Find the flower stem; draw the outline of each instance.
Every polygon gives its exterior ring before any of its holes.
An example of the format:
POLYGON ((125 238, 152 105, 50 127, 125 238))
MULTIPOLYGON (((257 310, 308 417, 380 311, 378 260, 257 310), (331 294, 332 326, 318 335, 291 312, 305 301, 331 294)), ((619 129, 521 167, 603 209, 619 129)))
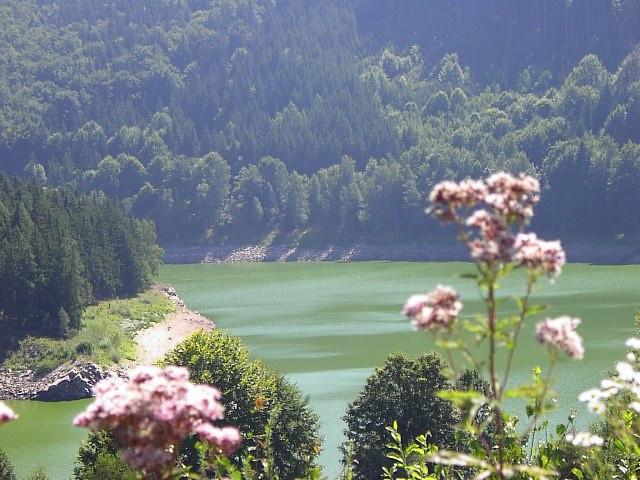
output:
MULTIPOLYGON (((528 277, 526 293, 523 301, 522 302, 519 316, 519 320, 516 326, 513 339, 513 346, 509 351, 506 363, 504 380, 502 384, 503 392, 506 388, 512 367, 514 355, 520 332, 526 316, 535 280, 531 273, 529 273, 528 277)), ((502 396, 502 391, 500 397, 502 396)))
POLYGON ((498 459, 497 472, 500 479, 504 480, 503 466, 504 464, 505 434, 500 403, 501 394, 495 367, 496 333, 496 303, 495 298, 496 276, 494 267, 489 268, 490 273, 489 277, 487 298, 488 318, 489 340, 489 369, 492 399, 495 400, 494 414, 495 418, 498 436, 498 459))

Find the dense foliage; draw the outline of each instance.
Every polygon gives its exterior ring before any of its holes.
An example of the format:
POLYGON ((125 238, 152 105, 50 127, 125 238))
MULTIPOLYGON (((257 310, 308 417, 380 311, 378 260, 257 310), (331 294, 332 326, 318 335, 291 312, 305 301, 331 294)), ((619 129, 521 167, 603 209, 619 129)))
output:
POLYGON ((572 233, 638 234, 640 211, 637 184, 640 179, 640 50, 634 49, 639 39, 640 6, 636 0, 509 2, 495 0, 484 2, 361 0, 236 0, 120 1, 97 4, 93 1, 7 0, 0 5, 0 118, 0 169, 54 185, 70 183, 86 191, 99 190, 119 200, 137 216, 155 220, 162 241, 220 238, 225 232, 241 236, 280 227, 284 231, 310 226, 332 235, 377 237, 429 231, 433 224, 422 222, 422 199, 438 179, 482 175, 497 168, 534 173, 542 179, 544 195, 537 228, 572 233))
POLYGON ((272 458, 273 465, 269 466, 273 478, 291 480, 304 477, 319 452, 318 420, 299 390, 281 375, 269 371, 262 363, 251 358, 248 349, 236 338, 217 330, 209 333, 197 333, 179 345, 165 357, 165 363, 172 365, 183 366, 189 369, 193 382, 213 384, 222 392, 221 403, 226 406, 224 422, 239 428, 243 435, 242 447, 235 456, 239 463, 250 455, 256 460, 253 468, 261 473, 268 467, 259 460, 272 458))
POLYGON ((413 359, 400 354, 390 355, 383 367, 377 369, 368 379, 363 389, 356 399, 347 408, 344 419, 347 427, 345 431, 347 444, 343 445, 343 462, 348 466, 352 464, 354 479, 371 479, 382 478, 383 467, 391 467, 391 461, 386 457, 389 438, 387 427, 397 421, 397 431, 405 438, 410 440, 420 435, 426 435, 429 443, 440 447, 451 448, 456 444, 454 432, 456 424, 460 421, 460 416, 451 403, 437 398, 436 393, 442 390, 452 389, 452 384, 444 373, 447 367, 437 354, 429 354, 413 359))
POLYGON ((105 431, 99 431, 91 433, 87 439, 81 444, 76 461, 73 475, 73 479, 78 480, 97 480, 107 478, 111 480, 136 480, 138 477, 133 469, 127 466, 119 457, 118 450, 112 437, 105 431))
POLYGON ((0 478, 7 480, 16 480, 16 478, 13 465, 11 464, 4 451, 0 450, 0 478))
MULTIPOLYGON (((68 191, 44 188, 34 183, 26 184, 0 175, 0 328, 17 336, 26 333, 37 335, 65 336, 79 327, 82 311, 87 304, 95 300, 117 296, 134 294, 148 287, 159 266, 161 251, 155 243, 155 233, 152 224, 134 219, 124 213, 120 207, 100 194, 88 196, 76 194, 68 191)), ((8 340, 12 335, 5 335, 4 340, 8 340)))

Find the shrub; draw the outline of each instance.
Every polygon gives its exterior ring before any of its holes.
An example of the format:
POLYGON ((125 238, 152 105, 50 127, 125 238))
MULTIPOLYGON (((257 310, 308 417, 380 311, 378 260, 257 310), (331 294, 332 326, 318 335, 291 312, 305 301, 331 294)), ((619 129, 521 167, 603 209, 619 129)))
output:
POLYGON ((49 480, 49 478, 41 467, 38 467, 37 469, 33 471, 31 475, 29 476, 28 480, 49 480))
POLYGON ((243 444, 235 457, 236 462, 250 454, 255 458, 262 459, 269 457, 268 450, 272 450, 273 472, 283 480, 302 477, 313 464, 319 450, 318 419, 309 407, 307 399, 301 395, 299 390, 281 375, 270 371, 260 362, 252 359, 247 349, 240 340, 220 331, 197 333, 179 345, 165 357, 164 363, 188 367, 193 382, 214 384, 222 393, 221 403, 226 406, 224 422, 239 428, 244 436, 243 444), (272 415, 276 416, 270 436, 270 445, 265 445, 264 438, 265 430, 272 415))
POLYGON ((105 479, 116 480, 137 480, 138 476, 132 468, 122 462, 122 461, 117 454, 102 452, 104 453, 99 453, 94 464, 88 468, 86 470, 82 478, 85 480, 101 480, 105 479))
POLYGON ((76 345, 75 350, 78 355, 89 355, 91 354, 93 350, 93 346, 90 342, 86 341, 81 341, 76 345))
POLYGON ((136 477, 132 474, 132 470, 120 460, 117 447, 114 440, 107 431, 98 431, 90 433, 89 437, 81 444, 76 461, 73 477, 76 480, 81 480, 105 478, 112 480, 129 480, 136 477), (110 472, 107 476, 100 476, 100 473, 110 472))
POLYGON ((0 449, 0 479, 5 480, 17 480, 14 472, 14 468, 4 452, 0 449))
POLYGON ((73 359, 75 356, 74 352, 70 349, 68 342, 45 338, 28 337, 20 342, 19 349, 11 354, 5 362, 5 366, 11 368, 27 368, 33 370, 39 375, 43 375, 48 373, 57 367, 73 359))
POLYGON ((455 443, 454 428, 460 418, 457 412, 449 402, 440 399, 435 396, 435 392, 453 388, 443 373, 449 367, 435 354, 427 354, 414 359, 409 358, 402 354, 394 354, 389 356, 382 368, 377 368, 367 381, 363 389, 354 402, 348 406, 344 417, 347 427, 345 433, 348 443, 342 447, 344 464, 349 446, 351 450, 350 454, 355 478, 371 480, 382 477, 383 467, 392 467, 392 462, 386 457, 389 434, 386 428, 397 422, 398 431, 404 439, 412 440, 420 435, 429 433, 428 442, 439 447, 451 448, 455 443))

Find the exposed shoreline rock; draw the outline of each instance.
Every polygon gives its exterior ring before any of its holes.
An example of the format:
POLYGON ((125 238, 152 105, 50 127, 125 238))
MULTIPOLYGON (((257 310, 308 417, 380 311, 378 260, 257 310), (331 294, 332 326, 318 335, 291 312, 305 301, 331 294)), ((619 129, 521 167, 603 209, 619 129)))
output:
POLYGON ((70 364, 62 365, 43 377, 39 377, 31 370, 20 371, 4 370, 0 371, 0 399, 5 400, 67 401, 88 398, 92 396, 92 387, 98 382, 111 374, 92 362, 78 360, 70 364))
MULTIPOLYGON (((342 246, 338 245, 309 248, 294 248, 284 245, 211 245, 189 246, 165 246, 165 264, 281 262, 316 261, 468 261, 469 257, 465 249, 455 242, 442 243, 422 244, 376 245, 358 244, 342 246)), ((563 242, 569 262, 601 264, 640 264, 640 245, 627 244, 598 244, 586 242, 563 242)))

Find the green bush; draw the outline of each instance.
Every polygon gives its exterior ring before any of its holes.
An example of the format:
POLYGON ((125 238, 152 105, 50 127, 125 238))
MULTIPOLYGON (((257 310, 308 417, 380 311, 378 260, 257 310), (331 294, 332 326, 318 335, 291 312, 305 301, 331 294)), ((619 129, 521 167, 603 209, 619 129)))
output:
POLYGON ((0 479, 5 480, 17 480, 14 472, 14 468, 4 452, 0 449, 0 479))
POLYGON ((109 453, 99 453, 94 464, 90 467, 86 469, 83 479, 86 480, 102 480, 106 479, 113 480, 136 480, 139 478, 136 472, 130 467, 122 462, 122 461, 117 454, 109 453))
POLYGON ((394 354, 389 356, 382 368, 377 368, 367 381, 364 388, 353 403, 348 406, 344 418, 347 425, 345 432, 347 442, 342 446, 343 464, 352 462, 354 478, 370 480, 382 478, 383 467, 392 467, 392 463, 386 456, 389 436, 387 428, 397 421, 398 431, 405 440, 410 441, 423 434, 429 434, 426 441, 439 447, 450 448, 456 444, 454 427, 460 420, 459 414, 451 404, 436 397, 436 391, 451 389, 452 385, 444 375, 447 365, 435 354, 424 355, 414 359, 409 358, 402 354, 394 354))
POLYGON ((226 408, 224 423, 239 427, 244 436, 243 445, 235 457, 236 462, 250 454, 259 459, 267 458, 269 446, 264 443, 264 434, 271 415, 277 416, 272 423, 271 442, 273 469, 280 479, 287 480, 305 476, 309 467, 313 465, 319 449, 318 420, 299 390, 281 375, 271 372, 260 362, 252 359, 247 349, 240 340, 220 331, 197 333, 179 345, 165 357, 164 363, 188 367, 194 382, 212 384, 221 390, 223 404, 226 408))
POLYGON ((20 342, 19 348, 9 356, 5 363, 6 367, 18 369, 25 368, 35 371, 39 375, 45 375, 57 367, 75 358, 75 353, 70 347, 67 341, 56 340, 43 337, 39 338, 33 337, 28 337, 20 342))
POLYGON ((87 439, 81 444, 76 461, 73 480, 96 480, 100 479, 119 480, 132 480, 136 478, 134 471, 120 460, 118 453, 118 449, 112 437, 105 431, 100 431, 96 432, 92 432, 87 439))
MULTIPOLYGON (((39 467, 37 469, 33 471, 31 475, 29 476, 28 480, 49 480, 49 478, 43 468, 39 467)), ((108 478, 110 477, 106 477, 104 478, 108 478)))

